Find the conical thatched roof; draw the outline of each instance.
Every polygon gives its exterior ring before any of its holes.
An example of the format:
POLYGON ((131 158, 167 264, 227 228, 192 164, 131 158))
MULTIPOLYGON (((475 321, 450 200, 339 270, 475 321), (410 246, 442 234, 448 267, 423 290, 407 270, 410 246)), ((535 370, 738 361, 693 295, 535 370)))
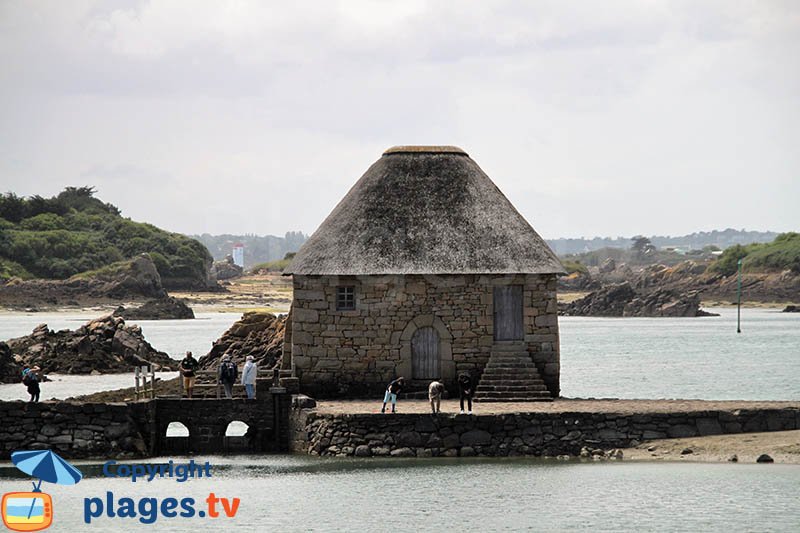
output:
POLYGON ((564 273, 563 267, 553 252, 476 163, 461 149, 454 147, 399 146, 389 149, 363 175, 298 252, 284 273, 303 275, 506 273, 564 273))

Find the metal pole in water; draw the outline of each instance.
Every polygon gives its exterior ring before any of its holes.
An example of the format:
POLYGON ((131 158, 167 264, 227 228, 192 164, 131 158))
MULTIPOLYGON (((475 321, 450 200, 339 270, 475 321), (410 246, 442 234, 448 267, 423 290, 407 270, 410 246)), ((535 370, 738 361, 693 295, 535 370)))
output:
POLYGON ((741 286, 742 264, 743 261, 741 257, 737 263, 738 270, 737 293, 737 333, 741 333, 741 329, 740 325, 741 321, 741 286))

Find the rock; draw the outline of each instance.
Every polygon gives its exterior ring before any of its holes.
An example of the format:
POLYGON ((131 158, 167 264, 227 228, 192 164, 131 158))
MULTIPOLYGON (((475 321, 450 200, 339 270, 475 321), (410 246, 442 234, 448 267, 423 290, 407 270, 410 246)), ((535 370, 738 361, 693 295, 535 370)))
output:
POLYGON ((599 267, 599 272, 602 274, 613 272, 617 268, 616 261, 612 258, 608 257, 599 267))
POLYGON ((700 304, 699 293, 680 294, 674 291, 665 289, 645 290, 637 290, 627 281, 622 283, 609 285, 582 298, 562 306, 560 311, 562 315, 573 316, 613 316, 636 317, 684 317, 711 316, 711 314, 700 311, 700 304))
POLYGON ((354 455, 358 457, 370 457, 372 454, 372 452, 368 445, 360 445, 355 448, 355 450, 354 455))
POLYGON ((782 311, 782 312, 787 313, 796 313, 800 312, 800 306, 798 305, 787 305, 782 311))
POLYGON ((734 454, 727 458, 728 463, 729 462, 738 462, 738 456, 735 454, 734 454))
POLYGON ((52 306, 84 302, 88 303, 129 301, 150 298, 158 299, 167 297, 161 278, 149 254, 142 254, 132 259, 115 263, 97 271, 80 274, 66 280, 43 280, 13 281, 0 285, 0 298, 6 306, 29 307, 41 305, 52 306))
POLYGON ((580 457, 583 458, 590 458, 592 454, 591 455, 591 451, 585 446, 581 448, 580 453, 580 457))
POLYGON ((420 434, 416 432, 402 432, 397 435, 396 439, 396 443, 398 446, 411 447, 418 447, 422 445, 422 439, 420 434))
POLYGON ((394 457, 414 457, 415 455, 414 451, 410 448, 406 447, 402 447, 391 451, 390 455, 394 457))
POLYGON ((681 455, 687 455, 692 454, 694 453, 692 449, 690 448, 685 448, 681 451, 681 455))
POLYGON ((463 446, 460 450, 460 456, 463 457, 469 457, 477 455, 475 451, 472 447, 468 446, 463 446))
POLYGON ((288 315, 278 316, 265 312, 247 312, 241 319, 235 323, 214 343, 210 352, 199 359, 200 368, 206 370, 216 370, 223 355, 229 353, 237 365, 242 365, 248 355, 252 355, 260 368, 272 368, 281 361, 285 328, 288 315))
POLYGON ((767 454, 761 454, 756 460, 757 463, 773 463, 774 459, 770 456, 767 454))
POLYGON ((229 254, 222 260, 214 262, 212 266, 212 274, 216 280, 226 280, 235 278, 241 276, 243 273, 243 268, 235 264, 232 255, 229 254))
POLYGON ((44 324, 37 326, 30 335, 9 340, 6 345, 15 355, 16 365, 39 366, 44 373, 78 374, 130 372, 136 366, 152 365, 158 370, 169 370, 177 367, 177 363, 166 354, 154 349, 144 338, 139 327, 126 325, 123 319, 110 314, 91 321, 75 330, 52 331, 44 324))
POLYGON ((464 446, 485 446, 491 444, 491 434, 486 431, 480 430, 471 430, 462 434, 460 438, 460 443, 464 446))
POLYGON ((297 394, 292 396, 292 407, 296 409, 312 409, 316 407, 316 402, 314 399, 307 396, 303 394, 297 394))
POLYGON ((18 363, 10 347, 4 342, 0 342, 0 383, 17 383, 21 381, 21 374, 22 368, 18 363))
POLYGON ((120 306, 114 311, 114 315, 129 320, 156 320, 179 319, 195 319, 193 311, 186 303, 179 299, 174 297, 165 297, 165 298, 149 300, 139 307, 135 308, 127 308, 120 306))

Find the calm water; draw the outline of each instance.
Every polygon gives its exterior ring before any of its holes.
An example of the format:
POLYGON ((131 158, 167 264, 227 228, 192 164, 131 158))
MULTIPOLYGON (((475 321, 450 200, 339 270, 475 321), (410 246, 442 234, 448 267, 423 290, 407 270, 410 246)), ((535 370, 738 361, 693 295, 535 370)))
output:
MULTIPOLYGON (((741 399, 750 400, 800 400, 800 314, 781 313, 775 310, 747 309, 743 311, 743 333, 736 334, 736 310, 730 308, 712 309, 723 316, 699 318, 621 318, 561 317, 559 321, 561 334, 562 396, 574 397, 741 399)), ((207 353, 212 343, 241 315, 233 313, 199 313, 196 320, 139 321, 145 336, 153 346, 179 358, 187 349, 201 355, 207 353)), ((29 334, 38 323, 46 322, 52 329, 77 328, 98 313, 71 314, 61 313, 0 314, 0 340, 29 334)), ((93 391, 132 386, 132 377, 123 375, 103 377, 57 377, 58 382, 43 384, 43 398, 64 398, 93 391)), ((20 385, 0 385, 0 400, 26 397, 20 385)))
MULTIPOLYGON (((213 477, 179 483, 167 478, 150 482, 90 477, 71 487, 44 484, 42 489, 53 496, 55 521, 50 531, 199 531, 213 529, 207 518, 158 518, 154 525, 142 525, 137 518, 97 518, 90 526, 83 522, 84 498, 104 497, 111 490, 116 498, 194 498, 198 510, 212 490, 219 497, 242 499, 236 517, 214 519, 213 530, 226 531, 516 531, 800 531, 798 496, 800 467, 788 465, 759 465, 639 463, 568 464, 530 460, 329 460, 284 456, 210 458, 213 477)), ((0 491, 27 490, 28 480, 0 478, 0 491)))
POLYGON ((562 395, 570 397, 669 398, 772 400, 800 400, 800 315, 764 309, 745 309, 742 313, 742 334, 736 334, 736 308, 713 309, 721 317, 685 318, 620 318, 564 317, 559 318, 561 337, 561 375, 562 395))
MULTIPOLYGON (((42 486, 54 498, 55 523, 49 531, 183 531, 213 529, 219 531, 445 531, 800 531, 800 466, 782 465, 647 463, 611 463, 593 464, 545 462, 528 459, 478 460, 333 460, 287 456, 209 458, 218 467, 212 479, 199 479, 180 484, 171 479, 157 479, 151 483, 89 476, 76 487, 42 486), (84 498, 103 497, 111 490, 117 498, 195 498, 198 510, 210 491, 221 497, 242 498, 236 518, 159 518, 154 525, 143 525, 135 519, 99 518, 89 526, 83 522, 84 498)), ((640 319, 562 318, 562 394, 575 397, 750 399, 800 399, 800 316, 764 310, 745 310, 742 335, 735 334, 735 310, 721 309, 722 317, 697 319, 640 319)), ((188 348, 202 355, 238 315, 208 314, 195 321, 140 322, 146 337, 154 346, 176 356, 188 348)), ((43 320, 55 329, 76 327, 93 315, 0 315, 0 339, 26 334, 43 320)), ((64 397, 109 385, 129 386, 130 376, 98 377, 62 377, 60 382, 43 384, 43 397, 64 397)), ((12 469, 0 469, 0 492, 28 490, 29 483, 22 478, 10 479, 12 469)), ((21 384, 0 386, 0 398, 25 396, 21 384)))
MULTIPOLYGON (((186 350, 190 350, 198 357, 206 354, 210 349, 213 341, 217 340, 241 315, 237 313, 196 313, 196 320, 128 321, 128 323, 140 325, 147 340, 157 349, 164 351, 174 358, 181 359, 186 350)), ((36 313, 0 314, 0 341, 30 334, 34 327, 41 323, 46 323, 52 330, 75 329, 103 313, 96 312, 85 312, 81 313, 36 313)), ((132 374, 114 374, 101 376, 72 376, 48 375, 55 381, 42 383, 42 399, 56 398, 61 399, 99 391, 131 387, 134 383, 132 374)), ((0 400, 27 399, 28 395, 21 384, 0 385, 0 400)), ((177 373, 159 373, 159 378, 168 379, 177 376, 177 373)))

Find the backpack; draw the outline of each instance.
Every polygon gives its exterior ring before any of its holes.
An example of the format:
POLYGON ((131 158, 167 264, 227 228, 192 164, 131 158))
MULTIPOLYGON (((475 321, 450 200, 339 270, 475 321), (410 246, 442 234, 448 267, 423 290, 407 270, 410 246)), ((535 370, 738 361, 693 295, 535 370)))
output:
POLYGON ((237 369, 235 364, 229 361, 222 363, 221 374, 221 379, 224 381, 234 381, 236 377, 236 373, 237 369))
POLYGON ((22 379, 22 383, 27 386, 32 384, 34 382, 33 377, 32 377, 30 372, 26 372, 25 374, 24 372, 22 379))

